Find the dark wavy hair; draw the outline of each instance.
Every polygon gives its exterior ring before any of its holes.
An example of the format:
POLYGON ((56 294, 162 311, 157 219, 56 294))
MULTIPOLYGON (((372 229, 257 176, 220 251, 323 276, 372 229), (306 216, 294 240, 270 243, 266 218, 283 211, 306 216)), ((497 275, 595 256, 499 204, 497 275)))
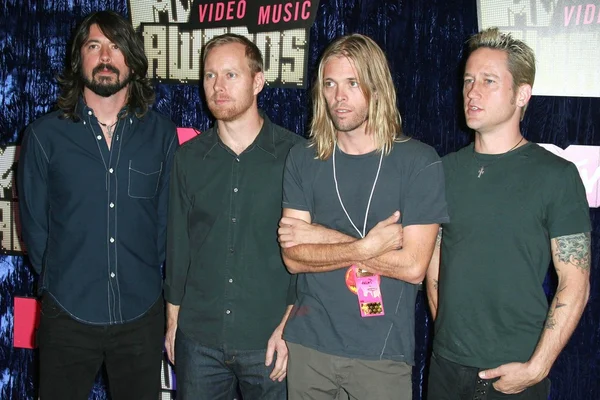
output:
POLYGON ((61 91, 58 101, 58 108, 63 111, 65 117, 78 122, 79 118, 76 113, 76 106, 84 88, 84 82, 82 68, 81 48, 88 39, 91 26, 96 24, 105 36, 120 48, 124 56, 125 62, 131 71, 131 82, 129 83, 127 104, 128 112, 135 113, 137 117, 142 117, 154 102, 155 98, 154 90, 150 81, 147 77, 148 61, 144 51, 143 40, 137 35, 132 26, 124 17, 114 11, 100 11, 91 14, 86 17, 76 30, 72 43, 70 57, 70 68, 66 67, 62 74, 58 78, 61 91))

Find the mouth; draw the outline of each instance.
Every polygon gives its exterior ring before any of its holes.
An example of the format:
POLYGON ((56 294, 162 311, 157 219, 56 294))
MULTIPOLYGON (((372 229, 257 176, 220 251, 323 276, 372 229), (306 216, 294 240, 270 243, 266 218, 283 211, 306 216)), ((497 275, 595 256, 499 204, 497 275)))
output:
POLYGON ((483 109, 477 106, 473 105, 467 105, 465 108, 467 114, 471 114, 477 113, 483 111, 483 109))
POLYGON ((99 75, 97 74, 103 75, 107 75, 112 74, 119 75, 119 70, 113 66, 109 64, 99 64, 93 71, 93 75, 99 75))
POLYGON ((218 98, 214 98, 212 99, 213 103, 218 104, 216 105, 221 105, 231 101, 231 98, 226 98, 220 97, 218 98))
POLYGON ((352 112, 352 110, 348 108, 339 106, 333 109, 333 111, 335 114, 342 115, 352 112))

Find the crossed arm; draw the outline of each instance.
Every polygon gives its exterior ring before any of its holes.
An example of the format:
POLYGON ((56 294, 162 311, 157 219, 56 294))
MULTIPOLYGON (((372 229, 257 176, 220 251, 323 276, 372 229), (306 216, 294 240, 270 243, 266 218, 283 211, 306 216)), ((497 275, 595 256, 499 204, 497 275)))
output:
POLYGON ((278 232, 284 262, 291 273, 314 272, 325 272, 354 265, 369 272, 413 283, 419 283, 424 279, 426 269, 434 247, 435 235, 438 228, 438 224, 415 225, 404 228, 397 223, 400 217, 399 211, 379 223, 362 239, 357 239, 332 229, 311 223, 310 212, 288 209, 284 209, 278 232))
MULTIPOLYGON (((558 278, 558 288, 549 309, 544 329, 533 354, 527 363, 519 363, 515 362, 502 365, 496 368, 480 372, 480 377, 486 379, 501 378, 494 382, 494 387, 503 393, 512 394, 518 393, 539 382, 547 376, 553 364, 561 351, 567 343, 577 325, 589 297, 590 258, 590 233, 580 233, 551 239, 551 247, 553 262, 558 278)), ((427 287, 428 299, 434 319, 437 312, 437 288, 439 272, 439 245, 437 245, 427 275, 427 287)))

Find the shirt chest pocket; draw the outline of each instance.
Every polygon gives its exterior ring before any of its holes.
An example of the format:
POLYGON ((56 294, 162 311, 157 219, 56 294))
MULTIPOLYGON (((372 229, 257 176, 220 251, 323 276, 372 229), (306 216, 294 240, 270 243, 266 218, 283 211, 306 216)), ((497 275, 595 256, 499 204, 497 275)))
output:
POLYGON ((163 167, 163 163, 159 161, 135 160, 129 160, 128 195, 133 198, 149 199, 154 197, 157 192, 163 167))

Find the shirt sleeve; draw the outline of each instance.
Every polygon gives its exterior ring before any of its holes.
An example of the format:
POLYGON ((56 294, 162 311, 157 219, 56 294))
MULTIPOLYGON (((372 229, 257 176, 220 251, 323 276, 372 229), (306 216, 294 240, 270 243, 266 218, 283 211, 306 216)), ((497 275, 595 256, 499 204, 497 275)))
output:
POLYGON ((585 189, 576 166, 570 162, 556 176, 556 178, 548 188, 550 201, 547 206, 547 224, 549 233, 551 238, 591 231, 589 209, 585 189))
POLYGON ((183 297, 185 284, 190 264, 190 242, 188 232, 188 213, 191 207, 191 202, 187 194, 185 182, 186 179, 185 172, 182 149, 176 152, 171 173, 169 196, 168 223, 167 234, 167 261, 165 275, 165 287, 164 291, 165 299, 170 303, 176 305, 180 305, 183 297))
POLYGON ((449 221, 445 196, 445 182, 443 165, 436 153, 434 157, 430 157, 421 169, 418 170, 410 180, 409 189, 405 198, 404 205, 402 212, 402 223, 404 226, 413 225, 420 225, 440 223, 444 223, 449 221))
MULTIPOLYGON (((292 148, 288 154, 286 161, 283 178, 283 196, 282 207, 292 209, 304 211, 311 211, 307 200, 309 194, 305 190, 303 186, 301 167, 300 162, 302 153, 298 150, 303 150, 300 146, 306 146, 302 143, 292 148)), ((305 175, 308 174, 308 171, 304 171, 305 175)))
POLYGON ((161 181, 159 185, 158 200, 158 253, 161 264, 163 263, 166 257, 167 224, 168 218, 169 187, 174 156, 176 150, 179 144, 175 130, 168 145, 168 147, 165 156, 165 164, 164 171, 161 177, 161 181))
POLYGON ((49 204, 48 195, 48 168, 49 158, 38 137, 35 132, 34 128, 30 126, 26 131, 22 145, 19 162, 17 183, 19 194, 19 208, 22 232, 23 237, 31 264, 38 274, 42 273, 43 260, 46 249, 48 237, 49 204))

